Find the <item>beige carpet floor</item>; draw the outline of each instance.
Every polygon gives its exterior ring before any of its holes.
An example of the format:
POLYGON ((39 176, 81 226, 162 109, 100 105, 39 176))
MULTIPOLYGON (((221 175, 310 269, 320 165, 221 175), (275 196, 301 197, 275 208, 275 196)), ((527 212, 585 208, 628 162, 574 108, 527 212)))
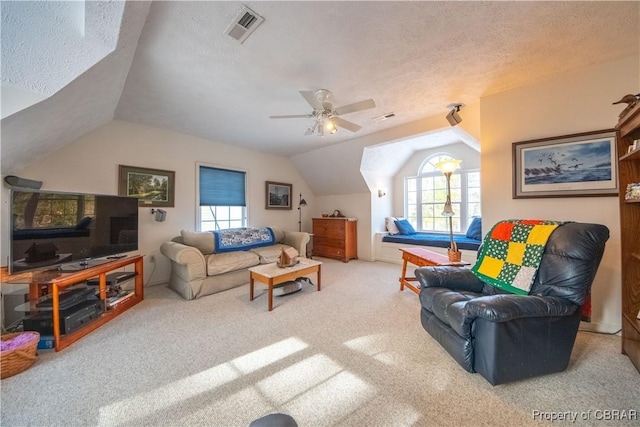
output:
POLYGON ((548 425, 550 416, 577 416, 577 421, 556 421, 553 425, 638 425, 638 419, 606 420, 608 411, 640 411, 640 376, 627 358, 620 354, 620 337, 579 332, 569 369, 562 373, 494 387, 477 374, 468 374, 423 330, 419 318, 420 305, 416 294, 398 291, 399 265, 353 261, 346 263, 323 259, 322 292, 311 286, 288 296, 276 298, 273 312, 267 312, 266 286, 257 285, 257 299, 249 302, 247 285, 194 301, 185 301, 163 285, 146 289, 145 301, 61 352, 41 351, 36 364, 29 370, 1 382, 1 426, 248 426, 252 420, 273 412, 289 413, 302 426, 473 426, 548 425))

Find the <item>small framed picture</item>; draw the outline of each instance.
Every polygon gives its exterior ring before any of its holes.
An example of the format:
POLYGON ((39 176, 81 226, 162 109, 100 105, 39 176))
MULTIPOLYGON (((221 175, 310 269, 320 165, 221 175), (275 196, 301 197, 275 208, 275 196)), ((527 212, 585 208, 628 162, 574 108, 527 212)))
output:
POLYGON ((118 194, 123 196, 139 198, 139 207, 174 207, 175 183, 175 172, 171 171, 154 169, 123 165, 119 165, 119 185, 118 194))
POLYGON ((292 192, 292 184, 266 181, 266 202, 265 209, 286 209, 291 210, 292 208, 291 198, 292 192))

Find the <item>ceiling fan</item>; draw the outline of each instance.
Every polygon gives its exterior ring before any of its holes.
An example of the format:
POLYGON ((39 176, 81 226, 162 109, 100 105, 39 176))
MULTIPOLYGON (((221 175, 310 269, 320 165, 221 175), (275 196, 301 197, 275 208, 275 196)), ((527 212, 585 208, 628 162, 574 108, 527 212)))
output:
POLYGON ((305 135, 311 135, 315 133, 323 137, 325 132, 333 134, 337 131, 337 127, 343 128, 355 133, 363 127, 339 117, 341 115, 351 113, 368 109, 375 108, 375 103, 373 99, 369 99, 336 108, 326 100, 331 96, 331 92, 325 89, 319 89, 314 91, 300 91, 301 96, 312 106, 313 110, 311 114, 270 116, 272 119, 295 118, 313 118, 316 122, 307 128, 305 135))

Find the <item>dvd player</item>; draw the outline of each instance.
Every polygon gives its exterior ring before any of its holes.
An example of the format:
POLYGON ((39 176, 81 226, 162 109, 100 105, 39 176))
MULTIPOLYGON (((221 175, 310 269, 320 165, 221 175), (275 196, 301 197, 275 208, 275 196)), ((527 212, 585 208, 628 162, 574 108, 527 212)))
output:
MULTIPOLYGON (((80 288, 75 288, 59 294, 59 309, 62 310, 70 308, 79 303, 86 301, 91 296, 95 296, 95 288, 82 287, 80 288)), ((53 298, 49 297, 48 299, 36 303, 36 308, 42 309, 47 308, 52 308, 53 304, 53 298)))
MULTIPOLYGON (((69 309, 59 311, 60 334, 66 334, 73 332, 99 316, 103 310, 103 304, 101 300, 89 300, 69 309)), ((25 331, 30 330, 36 331, 43 335, 53 335, 53 313, 49 311, 47 312, 41 312, 30 316, 23 319, 23 328, 25 331)))
MULTIPOLYGON (((131 279, 135 278, 136 274, 135 272, 117 272, 111 273, 106 275, 106 284, 108 287, 116 285, 131 279)), ((86 281, 87 285, 92 286, 99 286, 99 277, 95 277, 86 281)))

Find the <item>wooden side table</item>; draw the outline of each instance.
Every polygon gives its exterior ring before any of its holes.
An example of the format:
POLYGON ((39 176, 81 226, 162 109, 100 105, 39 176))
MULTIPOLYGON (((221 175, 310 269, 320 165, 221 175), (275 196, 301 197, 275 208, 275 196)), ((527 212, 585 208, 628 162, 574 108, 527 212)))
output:
POLYGON ((457 262, 450 261, 448 257, 422 248, 401 248, 398 250, 402 251, 403 265, 401 275, 399 279, 400 285, 400 291, 404 290, 405 286, 418 295, 420 291, 419 286, 415 286, 409 282, 418 280, 414 277, 406 277, 407 265, 409 262, 419 267, 430 266, 466 266, 471 264, 465 261, 457 262))

